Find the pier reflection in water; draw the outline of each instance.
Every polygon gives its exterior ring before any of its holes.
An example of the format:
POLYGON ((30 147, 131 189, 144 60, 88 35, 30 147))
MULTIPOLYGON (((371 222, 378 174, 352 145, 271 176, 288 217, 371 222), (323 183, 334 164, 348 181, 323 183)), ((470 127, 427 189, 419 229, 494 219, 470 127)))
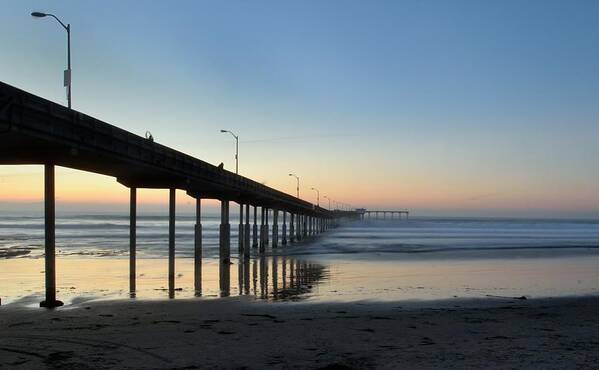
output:
MULTIPOLYGON (((190 298, 194 297, 213 298, 243 295, 272 300, 298 300, 310 297, 317 285, 329 279, 329 267, 321 264, 295 258, 278 256, 259 256, 243 259, 241 264, 237 258, 230 259, 234 262, 223 269, 219 268, 218 260, 207 258, 203 262, 201 291, 195 290, 194 277, 194 264, 192 258, 178 258, 177 263, 177 271, 175 289, 165 279, 165 259, 138 259, 136 282, 137 290, 131 297, 139 299, 190 298)), ((57 267, 60 272, 60 283, 57 287, 66 303, 97 298, 104 299, 129 298, 129 276, 127 272, 128 260, 124 259, 84 258, 62 258, 57 260, 57 267)), ((0 259, 0 284, 3 304, 17 302, 37 304, 44 290, 43 281, 39 277, 44 265, 43 259, 0 259)))
POLYGON ((328 278, 328 268, 321 264, 300 260, 283 256, 257 256, 253 258, 242 258, 234 267, 233 263, 229 269, 222 269, 219 277, 220 297, 230 296, 233 290, 239 295, 252 295, 260 299, 279 300, 298 300, 308 296, 315 286, 328 278), (231 270, 236 270, 237 286, 231 286, 231 270))

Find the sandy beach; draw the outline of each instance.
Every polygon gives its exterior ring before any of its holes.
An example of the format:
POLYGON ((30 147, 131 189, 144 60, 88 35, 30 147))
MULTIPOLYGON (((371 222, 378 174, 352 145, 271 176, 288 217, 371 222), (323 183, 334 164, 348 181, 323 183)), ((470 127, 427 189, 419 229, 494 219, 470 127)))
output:
POLYGON ((140 301, 130 300, 86 302, 51 311, 7 305, 0 308, 0 367, 16 369, 60 368, 77 369, 100 368, 144 368, 191 369, 197 368, 248 369, 379 369, 418 368, 596 368, 599 364, 599 297, 590 297, 525 300, 502 298, 471 300, 329 303, 276 303, 256 300, 248 296, 214 300, 197 299, 140 301))

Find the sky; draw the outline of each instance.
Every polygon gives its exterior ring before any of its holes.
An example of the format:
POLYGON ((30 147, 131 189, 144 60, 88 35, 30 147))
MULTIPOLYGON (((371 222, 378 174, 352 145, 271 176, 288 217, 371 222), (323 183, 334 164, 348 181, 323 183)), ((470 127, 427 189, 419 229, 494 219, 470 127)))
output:
MULTIPOLYGON (((234 171, 234 138, 218 131, 227 128, 240 136, 240 174, 294 195, 296 180, 288 176, 291 171, 301 177, 301 197, 316 203, 315 188, 335 201, 372 209, 407 208, 420 215, 580 217, 599 217, 599 124, 599 26, 599 1, 460 1, 241 1, 53 1, 3 0, 0 15, 0 80, 66 106, 62 75, 66 60, 66 32, 52 19, 31 18, 30 11, 54 13, 72 26, 73 108, 142 136, 148 129, 158 142, 234 171)), ((60 168, 57 173, 57 197, 60 209, 127 209, 128 190, 109 177, 60 168)), ((41 209, 43 179, 41 166, 0 166, 0 210, 41 209)), ((167 190, 142 190, 139 201, 152 209, 162 209, 168 198, 167 190)), ((178 199, 184 209, 192 203, 182 192, 178 199)))

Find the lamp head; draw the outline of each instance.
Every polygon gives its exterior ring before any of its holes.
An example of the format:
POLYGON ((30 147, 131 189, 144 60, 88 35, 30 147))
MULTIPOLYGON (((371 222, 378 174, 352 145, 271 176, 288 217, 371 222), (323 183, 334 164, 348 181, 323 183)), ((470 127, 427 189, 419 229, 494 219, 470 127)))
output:
POLYGON ((221 129, 220 131, 221 133, 225 133, 229 131, 221 129))
POLYGON ((46 13, 38 12, 33 12, 32 11, 31 16, 40 18, 48 16, 47 15, 46 13))

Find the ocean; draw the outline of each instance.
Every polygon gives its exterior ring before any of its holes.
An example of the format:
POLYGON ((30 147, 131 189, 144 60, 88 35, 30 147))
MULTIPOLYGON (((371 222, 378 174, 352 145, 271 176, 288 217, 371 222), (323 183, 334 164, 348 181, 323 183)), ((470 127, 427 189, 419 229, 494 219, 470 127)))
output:
MULTIPOLYGON (((599 247, 599 220, 587 219, 521 219, 499 218, 413 218, 409 220, 369 220, 345 223, 342 227, 329 232, 319 242, 286 251, 298 255, 353 255, 364 258, 374 258, 378 255, 386 254, 388 258, 433 258, 439 255, 446 257, 459 257, 483 255, 489 257, 515 257, 529 254, 538 256, 560 254, 586 254, 599 247)), ((56 228, 57 255, 62 256, 83 256, 113 258, 128 255, 129 219, 127 215, 69 215, 57 217, 56 228)), ((0 216, 0 257, 38 258, 43 255, 44 229, 44 217, 20 216, 0 216)), ((168 247, 168 216, 142 215, 137 218, 137 234, 138 256, 142 258, 167 258, 168 247)), ((194 216, 176 216, 176 249, 178 257, 193 257, 194 216)), ((218 236, 220 217, 213 215, 202 218, 204 257, 215 259, 218 255, 218 236)), ((234 247, 237 237, 238 219, 231 218, 231 239, 234 247)), ((232 254, 236 254, 236 248, 232 247, 232 254)))
MULTIPOLYGON (((254 279, 267 285, 261 294, 257 283, 253 295, 273 299, 273 290, 286 285, 291 270, 303 265, 307 270, 294 273, 312 276, 309 288, 298 286, 297 294, 276 295, 296 299, 329 300, 391 299, 440 299, 456 297, 513 296, 554 296, 595 294, 599 285, 599 220, 585 219, 449 218, 413 217, 409 220, 377 220, 349 221, 323 234, 298 243, 273 249, 269 246, 265 256, 260 256, 254 249, 250 263, 256 274, 267 274, 254 279)), ((58 215, 56 226, 58 281, 71 297, 119 297, 127 295, 129 218, 126 214, 58 215)), ((5 302, 34 302, 43 291, 43 216, 2 216, 0 220, 0 298, 5 302)), ((168 218, 162 215, 139 215, 137 222, 137 250, 140 268, 138 297, 161 298, 165 288, 166 264, 168 249, 168 218)), ((195 216, 178 214, 176 222, 177 296, 193 298, 193 241, 195 216)), ((208 214, 202 218, 204 267, 203 297, 217 297, 222 294, 218 279, 218 233, 220 217, 208 214)), ((252 293, 243 280, 243 264, 237 264, 237 219, 231 219, 232 274, 229 294, 252 293)))

